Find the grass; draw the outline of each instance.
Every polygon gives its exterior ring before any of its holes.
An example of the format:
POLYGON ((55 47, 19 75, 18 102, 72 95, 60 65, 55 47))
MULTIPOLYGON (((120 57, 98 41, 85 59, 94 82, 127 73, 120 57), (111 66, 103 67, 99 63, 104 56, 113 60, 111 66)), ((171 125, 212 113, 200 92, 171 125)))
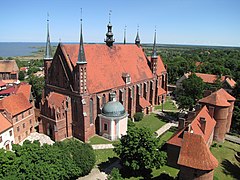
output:
POLYGON ((98 165, 102 163, 106 162, 112 158, 117 157, 117 154, 112 150, 114 149, 102 149, 98 150, 94 150, 96 157, 96 165, 98 165))
MULTIPOLYGON (((174 110, 174 111, 178 110, 176 106, 174 104, 172 100, 168 97, 167 98, 166 102, 164 102, 163 107, 164 110, 174 110)), ((162 108, 162 103, 161 105, 155 106, 155 110, 161 110, 162 108)))
POLYGON ((214 171, 214 175, 215 179, 219 179, 229 180, 236 179, 240 179, 240 163, 235 159, 234 154, 238 151, 240 151, 240 145, 226 141, 223 143, 219 144, 218 143, 216 147, 211 147, 211 151, 213 155, 217 158, 219 164, 217 168, 214 171))
POLYGON ((100 144, 111 144, 114 142, 112 141, 111 141, 100 136, 96 135, 94 136, 91 138, 90 138, 88 143, 91 145, 100 144))
POLYGON ((160 144, 162 144, 162 145, 171 138, 174 133, 169 131, 166 132, 159 137, 160 139, 160 144))
POLYGON ((152 132, 154 132, 160 128, 165 124, 167 123, 165 122, 161 119, 158 116, 158 115, 152 113, 152 114, 144 116, 142 120, 138 122, 135 122, 136 126, 136 127, 140 128, 141 127, 146 128, 146 127, 150 128, 152 132))

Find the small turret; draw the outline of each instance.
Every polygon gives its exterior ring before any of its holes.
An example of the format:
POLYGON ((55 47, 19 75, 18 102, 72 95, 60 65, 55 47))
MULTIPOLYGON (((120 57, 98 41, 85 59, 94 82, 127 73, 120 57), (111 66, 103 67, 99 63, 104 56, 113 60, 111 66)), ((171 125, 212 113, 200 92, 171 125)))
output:
POLYGON ((111 21, 111 10, 109 13, 109 22, 107 26, 108 30, 106 34, 106 38, 105 41, 107 46, 112 47, 113 46, 113 42, 115 41, 113 38, 112 28, 111 21))
POLYGON ((124 32, 124 44, 126 44, 126 27, 125 25, 124 32))
POLYGON ((48 14, 47 23, 47 38, 46 47, 45 51, 44 60, 52 60, 53 58, 52 59, 51 45, 50 41, 49 26, 49 16, 48 14))
POLYGON ((140 46, 140 42, 139 33, 139 27, 138 25, 137 34, 135 40, 135 44, 138 46, 140 46))
POLYGON ((157 60, 158 58, 156 48, 156 30, 155 28, 154 40, 153 49, 151 57, 151 69, 153 74, 155 75, 157 71, 157 60))

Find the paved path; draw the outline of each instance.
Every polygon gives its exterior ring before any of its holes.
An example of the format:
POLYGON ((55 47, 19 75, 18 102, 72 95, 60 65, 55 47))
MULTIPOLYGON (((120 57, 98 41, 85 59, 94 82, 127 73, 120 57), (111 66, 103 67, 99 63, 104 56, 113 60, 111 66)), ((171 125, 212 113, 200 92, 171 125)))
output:
POLYGON ((93 149, 112 149, 115 147, 111 144, 99 144, 95 145, 92 145, 93 149))
POLYGON ((104 172, 99 172, 101 171, 97 168, 93 168, 90 173, 90 174, 87 175, 83 177, 78 178, 78 180, 106 180, 107 178, 107 174, 104 172))
POLYGON ((172 127, 176 127, 179 125, 175 122, 173 123, 168 123, 166 124, 156 131, 157 135, 157 137, 158 137, 167 131, 172 127))
POLYGON ((239 144, 240 144, 240 138, 238 137, 226 134, 225 139, 232 142, 239 144))

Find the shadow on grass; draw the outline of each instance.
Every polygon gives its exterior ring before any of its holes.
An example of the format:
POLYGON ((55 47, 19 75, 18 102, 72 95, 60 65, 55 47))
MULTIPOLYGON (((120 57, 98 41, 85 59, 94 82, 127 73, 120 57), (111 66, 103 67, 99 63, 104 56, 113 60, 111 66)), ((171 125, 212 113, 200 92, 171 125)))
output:
POLYGON ((150 169, 141 170, 137 171, 133 171, 125 167, 123 167, 120 171, 121 174, 123 178, 139 177, 141 179, 152 179, 152 170, 150 169))
POLYGON ((224 169, 225 170, 223 170, 225 174, 230 175, 234 178, 236 179, 240 179, 240 172, 239 174, 240 170, 240 167, 236 164, 234 162, 234 164, 228 160, 226 158, 222 163, 222 165, 224 169))
POLYGON ((164 112, 164 115, 160 114, 156 114, 155 118, 156 116, 157 118, 162 120, 162 121, 167 123, 171 121, 176 121, 178 117, 178 112, 164 112))
POLYGON ((155 180, 173 180, 177 179, 172 177, 168 174, 164 173, 163 173, 158 176, 151 179, 155 180))
POLYGON ((105 173, 109 174, 114 167, 119 167, 119 158, 115 157, 111 157, 113 158, 109 158, 108 161, 103 162, 98 165, 99 168, 101 172, 105 172, 105 173))

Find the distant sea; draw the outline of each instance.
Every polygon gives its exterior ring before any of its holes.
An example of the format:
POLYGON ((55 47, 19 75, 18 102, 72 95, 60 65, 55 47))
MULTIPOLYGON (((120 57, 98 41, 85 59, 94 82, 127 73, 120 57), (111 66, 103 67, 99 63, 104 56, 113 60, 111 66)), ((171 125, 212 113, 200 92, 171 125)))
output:
MULTIPOLYGON (((0 42, 0 57, 5 57, 24 56, 28 56, 37 51, 39 47, 44 47, 46 43, 42 42, 0 42)), ((157 44, 158 47, 173 48, 196 48, 230 48, 239 49, 239 47, 220 46, 194 45, 189 45, 171 44, 157 44)), ((152 44, 143 44, 143 46, 148 47, 152 47, 152 44)), ((57 46, 58 43, 51 43, 52 46, 57 46)), ((73 42, 74 44, 78 42, 73 42)))
MULTIPOLYGON (((38 47, 42 47, 45 46, 45 43, 40 43, 42 42, 37 43, 33 42, 0 42, 0 56, 2 57, 6 57, 23 56, 28 56, 32 54, 34 52, 38 51, 38 47)), ((56 43, 51 44, 54 45, 56 45, 56 43)))

